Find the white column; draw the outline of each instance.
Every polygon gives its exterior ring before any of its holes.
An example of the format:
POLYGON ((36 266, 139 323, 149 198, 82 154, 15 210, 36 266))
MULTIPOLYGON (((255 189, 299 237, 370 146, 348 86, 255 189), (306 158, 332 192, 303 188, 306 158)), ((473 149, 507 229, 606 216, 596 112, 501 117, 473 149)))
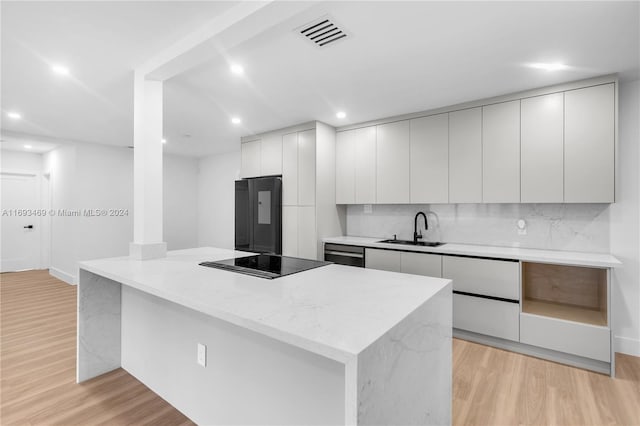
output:
POLYGON ((159 81, 146 80, 143 74, 136 72, 134 78, 134 240, 130 245, 130 257, 137 259, 150 259, 164 257, 166 253, 166 244, 163 240, 163 210, 162 197, 163 193, 162 170, 162 156, 163 112, 162 108, 163 96, 163 83, 159 81))

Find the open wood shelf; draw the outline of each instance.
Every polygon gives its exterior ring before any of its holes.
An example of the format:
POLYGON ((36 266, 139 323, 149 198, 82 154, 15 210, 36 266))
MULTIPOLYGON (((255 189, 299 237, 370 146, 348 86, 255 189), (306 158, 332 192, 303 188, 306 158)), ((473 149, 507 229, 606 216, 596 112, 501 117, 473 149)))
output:
POLYGON ((531 299, 524 299, 522 311, 526 313, 585 323, 600 326, 607 326, 607 316, 606 312, 598 309, 583 307, 579 306, 539 300, 531 299))
POLYGON ((608 326, 607 308, 608 304, 607 275, 606 269, 598 268, 545 264, 529 262, 522 262, 522 312, 527 313, 601 326, 608 326))

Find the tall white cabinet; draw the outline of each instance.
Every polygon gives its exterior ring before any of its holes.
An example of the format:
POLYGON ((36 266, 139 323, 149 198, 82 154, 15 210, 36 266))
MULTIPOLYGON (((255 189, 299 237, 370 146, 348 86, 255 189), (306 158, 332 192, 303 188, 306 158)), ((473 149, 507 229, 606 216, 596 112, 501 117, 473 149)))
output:
POLYGON ((449 173, 449 115, 445 113, 410 120, 410 199, 411 203, 448 203, 449 173))
POLYGON ((405 120, 377 126, 376 163, 376 201, 381 204, 410 203, 410 122, 405 120))
POLYGON ((564 129, 565 133, 564 150, 564 201, 572 203, 591 202, 614 202, 615 126, 615 91, 613 83, 584 88, 565 92, 565 118, 564 129))
POLYGON ((449 203, 482 203, 482 108, 477 107, 449 113, 449 203))
POLYGON ((521 100, 521 202, 526 203, 555 202, 560 203, 564 201, 563 177, 564 173, 563 159, 564 141, 563 117, 564 113, 564 93, 556 93, 547 95, 523 99, 521 100))
POLYGON ((520 197, 520 100, 506 102, 483 106, 482 111, 482 202, 487 203, 520 203, 520 197))
POLYGON ((361 128, 344 131, 337 134, 336 145, 336 204, 372 204, 376 202, 376 162, 377 130, 375 126, 361 128))
POLYGON ((313 122, 307 124, 246 138, 241 142, 241 177, 250 177, 277 175, 282 175, 282 241, 283 255, 313 259, 322 258, 320 249, 322 237, 342 234, 345 221, 345 206, 336 206, 335 178, 337 174, 336 165, 336 140, 335 129, 323 123, 313 122))

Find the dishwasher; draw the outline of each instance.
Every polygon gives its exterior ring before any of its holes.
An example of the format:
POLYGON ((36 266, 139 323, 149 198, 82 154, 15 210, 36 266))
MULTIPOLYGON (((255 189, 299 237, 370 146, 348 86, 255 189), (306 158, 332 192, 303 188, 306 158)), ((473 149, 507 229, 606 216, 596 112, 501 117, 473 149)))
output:
POLYGON ((324 260, 338 264, 359 267, 365 267, 365 247, 330 243, 325 243, 324 250, 324 260))

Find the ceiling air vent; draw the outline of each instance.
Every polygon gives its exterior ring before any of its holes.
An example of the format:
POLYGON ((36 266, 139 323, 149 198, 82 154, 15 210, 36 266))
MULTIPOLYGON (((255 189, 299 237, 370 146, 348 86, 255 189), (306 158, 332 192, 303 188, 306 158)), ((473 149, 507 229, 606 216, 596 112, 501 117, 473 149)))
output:
POLYGON ((297 29, 302 36, 312 42, 318 47, 324 47, 339 40, 341 40, 347 37, 346 31, 334 23, 330 17, 324 17, 316 20, 297 29))

